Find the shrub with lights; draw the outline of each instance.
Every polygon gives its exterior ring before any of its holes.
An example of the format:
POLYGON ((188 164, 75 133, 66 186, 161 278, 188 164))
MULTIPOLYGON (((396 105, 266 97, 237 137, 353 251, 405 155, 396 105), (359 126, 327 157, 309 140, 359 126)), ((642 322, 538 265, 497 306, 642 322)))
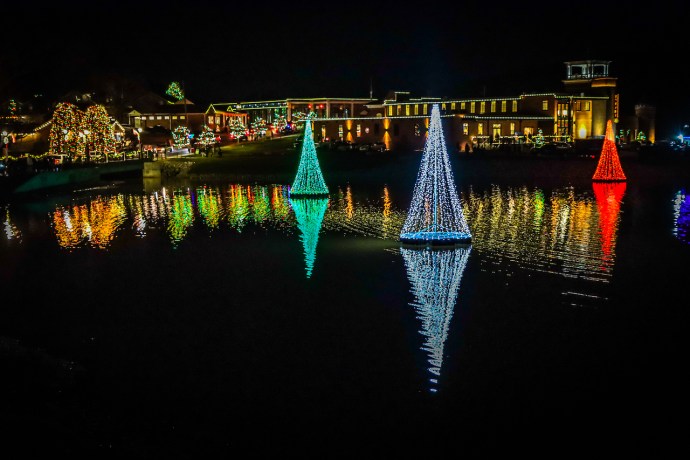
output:
POLYGON ((173 136, 173 143, 176 149, 180 149, 183 148, 189 144, 189 136, 190 132, 186 126, 179 126, 174 129, 172 134, 173 136))

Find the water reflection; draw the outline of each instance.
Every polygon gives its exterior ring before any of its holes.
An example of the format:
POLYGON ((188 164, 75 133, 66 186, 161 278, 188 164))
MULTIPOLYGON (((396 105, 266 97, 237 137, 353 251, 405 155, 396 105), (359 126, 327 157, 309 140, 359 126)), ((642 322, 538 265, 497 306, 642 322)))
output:
POLYGON ((625 183, 613 184, 594 184, 594 200, 591 194, 578 193, 572 188, 555 189, 548 195, 539 189, 531 190, 526 187, 516 188, 503 188, 496 186, 480 194, 471 190, 463 199, 466 215, 474 236, 473 245, 477 250, 486 253, 499 265, 509 262, 525 269, 556 274, 560 276, 608 282, 611 276, 615 257, 614 248, 617 235, 621 201, 625 188, 625 183))
POLYGON ((443 362, 444 345, 448 336, 450 324, 455 306, 461 279, 471 251, 471 246, 448 249, 401 249, 408 277, 415 300, 411 304, 415 309, 418 318, 421 322, 420 334, 425 337, 422 348, 428 355, 429 366, 428 371, 432 374, 430 391, 436 392, 443 362))
POLYGON ((316 252, 316 248, 325 212, 328 205, 328 198, 291 198, 290 203, 295 214, 297 225, 301 232, 300 238, 303 243, 306 267, 306 277, 310 278, 314 267, 316 252))
POLYGON ((626 182, 594 182, 593 187, 599 215, 598 219, 602 254, 602 270, 613 265, 615 245, 617 237, 621 202, 626 189, 626 182))
POLYGON ((97 248, 103 249, 110 245, 117 232, 123 225, 127 217, 126 213, 123 194, 111 197, 97 197, 86 204, 82 204, 69 207, 60 207, 52 215, 52 221, 53 229, 59 245, 65 248, 74 248, 84 244, 97 248))
POLYGON ((673 234, 682 242, 690 244, 690 195, 684 189, 677 192, 674 201, 674 221, 673 234))

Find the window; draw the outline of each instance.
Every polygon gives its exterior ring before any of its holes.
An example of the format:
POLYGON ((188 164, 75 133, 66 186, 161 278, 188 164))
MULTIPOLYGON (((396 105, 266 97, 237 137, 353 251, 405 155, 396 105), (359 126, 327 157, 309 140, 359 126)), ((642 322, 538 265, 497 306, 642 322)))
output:
POLYGON ((510 124, 510 133, 511 135, 515 133, 516 133, 515 128, 515 124, 516 123, 512 122, 510 124))
POLYGON ((164 116, 165 121, 166 120, 169 120, 170 118, 170 116, 164 116))
POLYGON ((428 106, 427 104, 423 104, 423 114, 427 114, 428 112, 428 106))
POLYGON ((214 117, 212 116, 208 116, 208 124, 213 124, 214 122, 214 117))
POLYGON ((581 101, 576 101, 574 105, 576 111, 580 111, 582 110, 581 106, 581 101))
POLYGON ((485 101, 481 101, 480 104, 480 114, 484 114, 486 111, 486 103, 485 101))
POLYGON ((507 101, 503 100, 505 101, 501 101, 501 112, 505 113, 507 110, 507 101))
POLYGON ((461 102, 460 108, 462 109, 460 110, 465 110, 466 108, 466 104, 465 102, 461 102))
POLYGON ((478 131, 478 135, 483 135, 484 133, 483 127, 483 123, 479 123, 477 127, 478 131))
POLYGON ((397 105, 396 108, 396 115, 399 116, 401 115, 401 105, 397 105))
POLYGON ((524 130, 524 135, 528 137, 531 137, 534 133, 534 128, 532 127, 525 127, 524 130))
POLYGON ((446 110, 446 103, 442 103, 442 110, 446 110))
POLYGON ((153 116, 149 116, 148 118, 149 120, 153 120, 156 118, 153 116))
POLYGON ((453 102, 451 104, 451 110, 456 110, 456 104, 457 103, 453 102))
POLYGON ((388 115, 391 116, 393 115, 393 106, 389 106, 388 109, 388 115))
POLYGON ((179 118, 180 120, 184 120, 185 118, 185 116, 180 116, 179 118))
POLYGON ((501 124, 499 123, 494 123, 492 127, 492 135, 493 139, 495 142, 499 142, 502 134, 501 129, 501 124))
POLYGON ((343 139, 343 126, 344 125, 340 124, 338 126, 338 134, 339 138, 343 139))
POLYGON ((162 118, 162 116, 156 116, 157 121, 158 120, 161 120, 162 118))
POLYGON ((464 135, 468 135, 469 133, 469 124, 467 123, 463 123, 462 126, 462 134, 464 135))
POLYGON ((513 100, 512 103, 512 112, 517 112, 517 100, 513 100))
POLYGON ((492 113, 496 112, 496 101, 491 101, 491 109, 490 109, 492 113))
POLYGON ((543 100, 542 103, 542 110, 548 110, 548 100, 543 100))
POLYGON ((408 116, 410 115, 410 105, 406 105, 405 108, 405 115, 408 116))
POLYGON ((173 121, 174 120, 177 120, 178 117, 176 116, 172 116, 173 121))
POLYGON ((475 113, 476 105, 476 103, 475 102, 471 102, 470 105, 470 111, 471 113, 475 113))
POLYGON ((590 101, 585 101, 585 109, 583 110, 587 111, 590 111, 590 101))
POLYGON ((361 124, 357 124, 356 127, 356 135, 357 137, 361 137, 361 124))
POLYGON ((414 109, 414 114, 417 115, 419 114, 419 105, 417 104, 415 104, 414 109))

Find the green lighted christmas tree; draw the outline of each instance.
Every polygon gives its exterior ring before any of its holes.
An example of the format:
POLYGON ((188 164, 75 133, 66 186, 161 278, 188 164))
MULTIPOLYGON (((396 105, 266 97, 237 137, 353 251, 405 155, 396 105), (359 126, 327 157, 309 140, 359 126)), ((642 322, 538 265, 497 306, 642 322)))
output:
POLYGON ((295 213, 298 227, 301 232, 301 240, 304 247, 304 251, 306 267, 306 277, 310 278, 314 267, 317 243, 325 212, 328 206, 328 198, 290 198, 290 203, 295 213))
POLYGON ((85 115, 85 120, 87 128, 87 140, 93 149, 93 153, 105 154, 115 152, 115 139, 113 131, 113 127, 105 107, 101 105, 93 105, 87 108, 85 115))
POLYGON ((328 195, 329 191, 326 185, 320 168, 312 135, 311 121, 307 120, 305 124, 305 129, 299 166, 296 176, 290 191, 290 196, 323 196, 328 195))
POLYGON ((169 95, 178 101, 184 99, 184 93, 179 83, 175 81, 172 81, 166 91, 166 94, 169 95))

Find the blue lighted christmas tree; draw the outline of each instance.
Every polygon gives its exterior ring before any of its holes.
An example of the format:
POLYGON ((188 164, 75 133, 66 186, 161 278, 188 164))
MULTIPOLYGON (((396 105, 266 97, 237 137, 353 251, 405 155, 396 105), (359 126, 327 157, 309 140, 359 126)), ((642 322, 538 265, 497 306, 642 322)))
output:
POLYGON ((471 246, 459 247, 451 249, 401 249, 408 277, 415 300, 411 303, 422 323, 420 333, 426 338, 421 349, 427 353, 430 366, 428 370, 432 375, 430 379, 431 386, 430 391, 435 392, 443 361, 444 344, 447 338, 461 280, 465 268, 471 251, 471 246))
POLYGON ((306 268, 306 277, 310 278, 312 273, 315 261, 317 243, 325 212, 328 206, 328 198, 290 198, 290 203, 295 213, 298 227, 301 232, 301 239, 304 249, 306 268))
POLYGON ((329 192, 324 180, 319 164, 312 135, 311 121, 307 118, 305 125, 304 137, 298 170, 290 191, 290 196, 326 196, 329 192))
POLYGON ((438 104, 433 104, 428 136, 424 149, 415 187, 411 206, 400 236, 401 241, 405 243, 466 243, 471 241, 471 234, 463 213, 462 207, 457 193, 444 140, 438 104))

